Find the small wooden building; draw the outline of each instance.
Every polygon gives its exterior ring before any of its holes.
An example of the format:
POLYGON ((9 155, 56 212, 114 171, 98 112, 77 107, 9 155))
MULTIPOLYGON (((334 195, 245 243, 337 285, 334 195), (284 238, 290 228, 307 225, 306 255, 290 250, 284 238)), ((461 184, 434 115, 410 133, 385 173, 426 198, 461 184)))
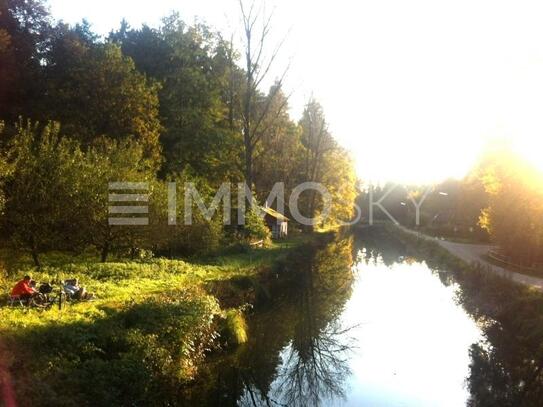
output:
POLYGON ((287 237, 288 233, 288 223, 289 219, 287 217, 266 205, 266 206, 261 207, 265 214, 264 219, 266 224, 272 233, 272 237, 276 239, 281 238, 287 237))

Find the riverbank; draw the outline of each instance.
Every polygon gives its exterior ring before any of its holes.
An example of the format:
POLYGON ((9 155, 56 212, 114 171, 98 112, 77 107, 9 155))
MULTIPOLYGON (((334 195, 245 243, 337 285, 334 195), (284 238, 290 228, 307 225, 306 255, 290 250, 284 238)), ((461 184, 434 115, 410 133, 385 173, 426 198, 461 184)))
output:
POLYGON ((539 276, 527 274, 523 272, 516 271, 504 264, 498 264, 489 258, 489 252, 495 247, 487 244, 479 244, 454 242, 446 240, 439 239, 402 226, 396 226, 404 232, 411 234, 420 238, 435 242, 453 255, 469 264, 476 263, 483 267, 489 272, 541 291, 543 291, 543 279, 539 276))
POLYGON ((260 286, 272 273, 278 278, 274 270, 294 251, 321 237, 312 236, 292 239, 242 253, 234 253, 189 261, 162 259, 100 263, 91 261, 65 262, 57 258, 38 272, 24 266, 14 275, 1 281, 4 294, 23 274, 31 274, 36 281, 58 281, 76 276, 84 287, 96 295, 96 301, 72 303, 60 310, 55 307, 49 310, 0 307, 1 359, 3 384, 15 392, 19 405, 89 405, 90 399, 96 405, 146 404, 174 399, 180 387, 194 378, 202 361, 211 350, 231 346, 246 339, 242 309, 265 292, 260 286))

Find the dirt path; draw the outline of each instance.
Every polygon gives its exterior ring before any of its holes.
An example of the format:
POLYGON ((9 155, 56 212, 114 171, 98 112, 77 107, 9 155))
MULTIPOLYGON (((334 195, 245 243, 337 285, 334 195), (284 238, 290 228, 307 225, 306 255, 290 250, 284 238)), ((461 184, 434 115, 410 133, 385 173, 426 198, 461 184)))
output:
POLYGON ((469 263, 475 262, 487 267, 490 271, 503 277, 508 278, 519 283, 524 284, 539 290, 543 290, 543 278, 531 276, 510 270, 500 266, 495 265, 486 260, 485 256, 493 246, 491 245, 457 243, 432 237, 404 227, 398 226, 404 231, 418 236, 427 239, 435 241, 452 254, 469 263))

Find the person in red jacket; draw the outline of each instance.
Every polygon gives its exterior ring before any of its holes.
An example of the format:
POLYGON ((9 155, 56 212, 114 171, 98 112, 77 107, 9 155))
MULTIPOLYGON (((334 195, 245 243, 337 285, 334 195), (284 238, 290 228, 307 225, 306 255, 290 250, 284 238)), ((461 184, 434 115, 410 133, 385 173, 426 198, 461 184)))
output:
POLYGON ((27 275, 20 281, 14 286, 11 292, 11 296, 18 297, 23 300, 29 300, 37 294, 36 290, 30 286, 31 277, 27 275))

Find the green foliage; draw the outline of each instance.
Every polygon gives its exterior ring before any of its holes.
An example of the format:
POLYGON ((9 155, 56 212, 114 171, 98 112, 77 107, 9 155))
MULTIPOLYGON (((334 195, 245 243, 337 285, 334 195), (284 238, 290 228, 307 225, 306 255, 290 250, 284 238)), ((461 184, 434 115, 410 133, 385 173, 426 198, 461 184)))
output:
POLYGON ((154 166, 152 160, 144 158, 144 147, 129 139, 117 141, 102 138, 84 153, 76 141, 60 137, 59 124, 48 124, 41 133, 30 122, 18 125, 18 131, 11 143, 7 156, 13 168, 7 179, 4 190, 6 197, 4 227, 15 246, 29 250, 35 257, 36 264, 38 253, 53 249, 66 249, 79 250, 90 244, 100 249, 104 260, 110 250, 121 245, 131 248, 141 246, 148 234, 140 228, 108 225, 108 183, 116 181, 150 182, 150 197, 159 189, 154 183, 154 166))
POLYGON ((243 315, 242 311, 238 309, 231 309, 226 312, 226 327, 229 341, 234 344, 239 345, 247 342, 248 338, 248 329, 247 324, 243 315))
POLYGON ((144 303, 126 304, 114 310, 105 309, 102 313, 84 320, 49 324, 45 326, 36 326, 11 333, 8 337, 24 349, 47 349, 47 352, 37 352, 31 360, 25 361, 25 372, 32 372, 31 377, 18 379, 24 381, 18 387, 20 399, 33 399, 33 405, 70 404, 85 404, 92 399, 94 405, 144 404, 165 402, 174 396, 176 388, 192 379, 206 351, 216 337, 214 320, 220 310, 215 299, 193 289, 185 289, 169 295, 161 295, 148 300, 144 303))
POLYGON ((245 217, 244 235, 246 239, 250 242, 258 241, 263 240, 266 245, 271 239, 271 233, 264 220, 260 215, 254 208, 246 212, 245 217))
POLYGON ((490 152, 480 165, 479 174, 489 196, 488 205, 481 214, 480 225, 488 231, 492 239, 496 243, 509 262, 530 268, 538 269, 543 261, 543 195, 541 188, 543 177, 541 173, 524 162, 507 149, 490 152))
POLYGON ((0 117, 10 124, 16 121, 20 115, 29 115, 37 111, 37 106, 31 102, 44 93, 44 83, 40 78, 41 70, 40 60, 42 60, 50 32, 49 15, 43 0, 1 0, 0 5, 0 117))
POLYGON ((160 112, 165 130, 161 137, 166 160, 166 171, 171 172, 182 172, 188 165, 199 174, 204 174, 211 182, 216 183, 228 177, 239 177, 240 139, 235 128, 232 113, 233 105, 230 76, 234 73, 234 63, 225 52, 227 48, 219 34, 213 32, 203 24, 186 25, 176 13, 164 20, 163 26, 156 30, 145 26, 138 30, 130 29, 125 23, 118 32, 110 34, 111 39, 120 44, 124 52, 135 60, 136 66, 152 78, 161 83, 160 98, 160 112))
MULTIPOLYGON (((0 151, 0 217, 3 213, 5 202, 4 185, 7 180, 8 176, 11 171, 11 166, 8 162, 7 157, 0 151)), ((0 138, 3 139, 4 123, 0 120, 0 138)))
MULTIPOLYGON (((87 405, 91 400, 93 405, 154 405, 175 404, 181 387, 190 382, 201 369, 204 356, 219 343, 217 333, 220 321, 227 322, 236 338, 241 344, 246 333, 245 322, 239 310, 220 310, 217 299, 198 288, 205 282, 223 282, 227 284, 248 279, 256 274, 255 264, 248 254, 222 257, 219 264, 193 264, 178 260, 155 259, 141 262, 120 262, 102 263, 60 255, 46 254, 43 260, 49 265, 36 272, 23 262, 12 278, 0 277, 0 290, 5 293, 25 274, 30 274, 37 282, 54 281, 75 277, 79 278, 81 284, 96 295, 95 301, 70 303, 61 310, 54 308, 47 310, 0 307, 0 331, 4 347, 18 358, 3 359, 10 370, 20 400, 27 400, 33 405, 87 405)), ((269 251, 262 249, 258 266, 269 267, 278 257, 277 247, 269 251)))
POLYGON ((279 180, 285 184, 285 193, 287 197, 302 179, 303 147, 301 140, 301 127, 292 121, 288 113, 288 98, 281 89, 275 91, 273 86, 268 93, 268 98, 271 98, 269 108, 272 113, 263 118, 265 131, 255 149, 254 168, 256 194, 262 203, 275 184, 279 180))
MULTIPOLYGON (((141 176, 141 164, 145 159, 151 173, 159 172, 160 178, 173 178, 176 174, 186 172, 204 181, 205 187, 216 187, 225 181, 242 181, 243 156, 251 158, 251 189, 256 186, 256 196, 262 201, 276 182, 284 182, 288 195, 298 183, 305 181, 321 182, 331 191, 334 203, 328 224, 350 219, 354 185, 352 163, 337 145, 325 126, 319 131, 319 124, 325 123, 322 108, 314 99, 310 101, 300 123, 295 123, 288 114, 288 99, 279 80, 266 93, 259 90, 255 82, 247 93, 246 72, 237 65, 239 54, 219 33, 202 24, 187 25, 175 14, 167 17, 159 28, 130 29, 126 22, 103 43, 86 22, 71 26, 62 23, 52 24, 40 2, 25 2, 11 0, 1 4, 6 11, 2 13, 0 29, 0 52, 6 53, 6 81, 18 84, 19 100, 8 91, 4 105, 13 102, 14 109, 0 109, 0 119, 6 119, 11 130, 13 111, 44 123, 51 119, 62 123, 62 135, 79 141, 87 160, 90 181, 95 180, 96 186, 86 185, 87 200, 101 191, 106 173, 127 174, 141 176), (252 122, 249 151, 242 141, 247 114, 252 122), (127 143, 129 151, 120 162, 123 143, 127 143), (244 112, 247 96, 251 99, 249 112, 244 112), (15 79, 19 69, 27 80, 15 79), (142 157, 134 151, 142 149, 142 157), (102 160, 95 157, 100 154, 104 155, 102 160), (112 163, 107 163, 110 153, 112 163)), ((189 247, 192 242, 208 241, 212 251, 220 242, 219 223, 200 220, 190 233, 176 233, 178 237, 185 236, 185 241, 180 244, 186 252, 200 251, 200 247, 189 247)), ((141 246, 146 238, 162 245, 165 230, 156 227, 145 236, 112 237, 113 240, 125 240, 128 246, 141 246)), ((302 212, 317 217, 322 216, 322 201, 317 193, 302 195, 302 212)), ((98 219, 97 210, 104 207, 103 202, 94 202, 86 211, 85 217, 98 219)), ((146 173, 142 180, 152 182, 156 197, 165 191, 164 186, 146 173)), ((165 210, 163 199, 152 208, 154 214, 164 216, 165 210)), ((97 235, 103 247, 104 234, 101 230, 97 235)), ((87 236, 96 236, 87 230, 87 236)))
POLYGON ((314 218, 318 220, 318 226, 335 226, 341 223, 350 221, 353 215, 353 206, 356 196, 356 180, 353 162, 346 151, 339 146, 329 131, 322 106, 315 100, 311 99, 306 106, 299 124, 301 131, 301 140, 303 145, 301 161, 303 164, 300 171, 303 175, 299 181, 317 182, 324 186, 330 194, 331 204, 330 211, 324 220, 325 201, 320 194, 312 190, 308 191, 301 196, 300 205, 301 213, 308 218, 314 218))
MULTIPOLYGON (((168 217, 166 213, 166 202, 161 204, 163 209, 160 218, 160 225, 157 225, 158 237, 155 241, 161 250, 171 255, 200 255, 209 254, 217 250, 220 246, 224 238, 223 217, 223 208, 219 206, 211 218, 203 213, 198 206, 196 198, 192 200, 191 208, 186 208, 185 196, 189 183, 195 187, 206 208, 210 208, 216 191, 209 184, 205 178, 192 175, 186 170, 170 179, 176 183, 177 191, 176 220, 175 225, 168 224, 168 217), (185 208, 191 214, 189 225, 185 218, 185 208)), ((166 191, 161 196, 166 197, 166 191)))
POLYGON ((50 60, 45 73, 48 86, 45 115, 62 123, 67 134, 77 137, 87 145, 97 137, 104 135, 117 139, 132 136, 140 142, 147 156, 159 160, 160 149, 158 143, 160 124, 158 116, 158 86, 136 70, 132 60, 122 54, 120 47, 112 44, 87 44, 79 38, 75 38, 69 32, 60 34, 53 41, 50 60), (66 109, 66 106, 78 106, 77 109, 66 109), (64 48, 57 51, 57 47, 64 48))
POLYGON ((164 194, 164 190, 155 178, 155 168, 153 160, 146 156, 144 147, 133 139, 115 140, 103 138, 97 140, 88 150, 85 155, 86 174, 81 192, 81 197, 84 201, 84 206, 79 216, 84 218, 86 241, 101 251, 102 260, 105 261, 110 251, 116 249, 125 249, 146 247, 151 248, 152 229, 130 226, 109 225, 108 220, 109 215, 108 186, 110 182, 148 182, 149 190, 143 192, 149 195, 151 218, 158 222, 157 216, 160 212, 161 199, 164 194))
POLYGON ((83 154, 75 142, 60 137, 58 124, 50 123, 40 132, 29 122, 20 122, 16 136, 12 140, 8 155, 8 159, 13 168, 5 183, 4 190, 6 198, 3 226, 14 244, 30 251, 36 258, 39 253, 53 248, 62 249, 75 249, 82 243, 80 231, 81 219, 78 215, 82 203, 78 194, 84 174, 83 154))

